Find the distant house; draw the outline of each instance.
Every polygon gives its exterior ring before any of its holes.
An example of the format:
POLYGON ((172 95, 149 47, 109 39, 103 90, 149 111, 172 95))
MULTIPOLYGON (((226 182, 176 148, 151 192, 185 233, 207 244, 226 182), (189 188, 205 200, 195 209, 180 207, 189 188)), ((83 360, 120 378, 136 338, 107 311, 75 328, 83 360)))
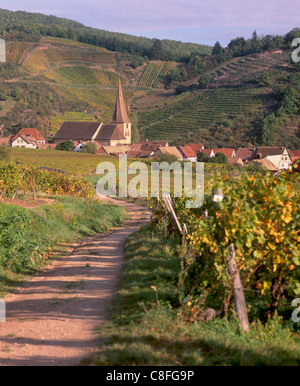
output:
POLYGON ((215 155, 218 153, 220 153, 224 154, 227 158, 228 159, 236 157, 236 154, 235 149, 231 148, 214 148, 212 149, 215 155))
POLYGON ((202 149, 200 152, 205 154, 209 157, 215 157, 215 153, 214 153, 213 149, 202 149))
POLYGON ((277 169, 287 169, 291 166, 292 162, 291 155, 290 151, 284 147, 258 147, 255 152, 253 159, 254 160, 260 159, 260 160, 265 158, 271 162, 277 169))
POLYGON ((253 159, 256 150, 254 149, 256 148, 238 148, 236 152, 236 158, 240 158, 243 162, 247 162, 253 159))
POLYGON ((289 152, 291 153, 290 154, 292 162, 293 162, 300 158, 300 150, 293 150, 289 152))
POLYGON ((192 148, 193 151, 197 154, 202 150, 205 148, 203 143, 186 143, 184 146, 186 147, 187 146, 191 148, 192 148))
POLYGON ((196 162, 197 160, 197 155, 193 149, 189 146, 185 145, 186 146, 181 146, 177 147, 179 151, 182 155, 183 156, 183 160, 186 161, 196 162))
POLYGON ((278 169, 271 161, 266 158, 262 158, 264 159, 254 159, 252 162, 258 163, 267 169, 274 172, 274 171, 278 171, 278 169))
POLYGON ((0 145, 12 146, 11 145, 11 141, 14 136, 12 135, 11 135, 7 137, 0 137, 0 145))
POLYGON ((157 146, 165 147, 169 146, 168 143, 168 141, 160 140, 155 140, 151 141, 145 140, 139 140, 133 145, 159 145, 157 146))
POLYGON ((44 144, 47 142, 46 140, 39 132, 36 128, 22 128, 16 135, 11 138, 12 147, 29 147, 33 148, 33 144, 34 142, 36 146, 34 148, 38 148, 40 144, 44 144), (25 141, 24 137, 26 137, 26 138, 31 141, 25 141))
POLYGON ((167 147, 159 147, 157 151, 155 152, 155 156, 166 155, 170 155, 174 156, 179 160, 183 160, 183 156, 182 155, 177 148, 178 147, 173 146, 169 146, 167 147))
POLYGON ((101 122, 63 122, 63 123, 58 130, 53 139, 55 143, 60 143, 67 140, 82 142, 94 141, 98 148, 102 146, 113 146, 131 144, 131 123, 128 117, 121 87, 120 81, 119 84, 114 113, 112 120, 109 124, 104 124, 101 122))
POLYGON ((36 149, 38 146, 35 138, 31 139, 28 137, 24 135, 17 135, 13 141, 12 139, 12 144, 11 142, 12 147, 16 147, 27 148, 36 149))
POLYGON ((103 155, 112 155, 125 154, 130 150, 131 146, 132 145, 120 145, 116 146, 102 146, 97 149, 96 154, 103 155))

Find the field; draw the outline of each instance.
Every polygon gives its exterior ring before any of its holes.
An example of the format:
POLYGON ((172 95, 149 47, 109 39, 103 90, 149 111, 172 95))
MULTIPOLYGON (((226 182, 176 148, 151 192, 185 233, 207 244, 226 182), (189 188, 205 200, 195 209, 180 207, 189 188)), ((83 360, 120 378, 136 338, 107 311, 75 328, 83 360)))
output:
POLYGON ((86 85, 92 85, 113 86, 111 85, 117 86, 120 79, 122 84, 126 84, 127 80, 123 77, 114 72, 110 71, 104 71, 100 69, 91 67, 77 66, 73 66, 69 66, 61 67, 52 75, 52 79, 56 80, 57 82, 64 83, 86 85))
POLYGON ((163 139, 168 138, 169 140, 180 139, 187 141, 191 139, 196 135, 200 135, 213 125, 219 121, 234 117, 242 116, 247 111, 253 111, 262 107, 265 96, 261 92, 261 90, 253 90, 237 88, 224 88, 216 90, 209 90, 190 95, 180 101, 158 109, 153 109, 148 112, 142 112, 138 113, 139 121, 139 125, 142 137, 151 140, 163 139))
MULTIPOLYGON (((95 173, 98 164, 103 161, 107 161, 107 157, 100 156, 96 155, 71 152, 67 152, 54 150, 34 149, 22 149, 12 148, 11 157, 12 161, 20 161, 26 165, 36 167, 46 167, 58 169, 66 172, 72 175, 79 176, 86 176, 95 173)), ((110 161, 117 163, 119 159, 111 158, 110 161)))
POLYGON ((46 43, 34 50, 32 50, 28 59, 24 65, 25 70, 33 74, 38 74, 44 71, 47 71, 50 65, 57 63, 66 62, 72 63, 77 62, 100 64, 114 64, 114 54, 103 49, 83 48, 79 45, 78 46, 73 44, 67 46, 61 45, 53 45, 50 43, 46 43))
POLYGON ((21 64, 21 63, 24 58, 26 52, 34 46, 34 43, 26 42, 13 41, 9 41, 6 45, 6 59, 8 62, 12 62, 17 64, 21 64))
POLYGON ((149 62, 144 71, 140 79, 138 84, 141 86, 151 87, 156 88, 160 88, 164 87, 166 83, 166 78, 168 74, 169 76, 170 71, 175 67, 176 63, 168 61, 169 62, 149 62))

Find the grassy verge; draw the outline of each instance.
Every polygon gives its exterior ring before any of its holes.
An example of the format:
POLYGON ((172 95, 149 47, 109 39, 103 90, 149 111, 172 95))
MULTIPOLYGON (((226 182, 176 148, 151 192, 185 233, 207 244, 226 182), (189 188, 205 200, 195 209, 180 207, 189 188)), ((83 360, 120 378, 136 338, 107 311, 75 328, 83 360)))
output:
POLYGON ((55 196, 52 204, 40 206, 29 209, 10 204, 0 203, 0 296, 8 291, 27 273, 42 265, 46 260, 66 250, 69 243, 84 237, 103 232, 112 227, 117 226, 126 218, 126 211, 121 207, 102 203, 98 200, 59 196, 55 196))
POLYGON ((156 366, 160 365, 185 366, 221 366, 241 365, 254 366, 260 365, 275 366, 284 365, 295 366, 300 364, 300 335, 292 332, 279 318, 271 320, 266 324, 258 322, 253 322, 248 335, 241 333, 238 327, 237 321, 233 318, 224 319, 218 318, 206 323, 197 321, 190 323, 181 314, 177 299, 177 290, 176 283, 180 267, 180 250, 177 244, 166 240, 161 229, 154 230, 149 226, 132 235, 128 240, 125 247, 126 255, 122 280, 111 310, 110 320, 101 331, 101 337, 102 341, 99 354, 93 364, 100 366, 112 365, 117 366, 156 366))

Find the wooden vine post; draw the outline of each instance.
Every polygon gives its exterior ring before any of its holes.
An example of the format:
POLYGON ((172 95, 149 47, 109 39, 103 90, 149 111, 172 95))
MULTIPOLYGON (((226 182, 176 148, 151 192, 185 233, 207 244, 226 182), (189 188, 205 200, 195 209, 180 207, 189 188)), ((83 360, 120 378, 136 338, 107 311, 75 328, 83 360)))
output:
POLYGON ((249 331, 249 324, 244 293, 236 260, 235 255, 235 249, 233 243, 229 247, 229 252, 228 269, 230 274, 232 278, 233 293, 235 308, 238 317, 240 321, 240 326, 247 334, 249 331))
POLYGON ((183 230, 176 214, 173 207, 172 202, 171 196, 166 194, 167 195, 162 195, 162 199, 172 220, 172 221, 177 232, 180 236, 183 236, 184 234, 184 230, 183 230))

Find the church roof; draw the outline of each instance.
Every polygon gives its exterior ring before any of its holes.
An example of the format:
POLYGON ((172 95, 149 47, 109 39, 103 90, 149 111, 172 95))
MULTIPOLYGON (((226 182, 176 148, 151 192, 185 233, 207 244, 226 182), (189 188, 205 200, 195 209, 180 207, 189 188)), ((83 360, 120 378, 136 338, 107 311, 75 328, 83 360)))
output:
POLYGON ((100 122, 64 122, 59 129, 55 135, 53 139, 74 140, 91 140, 95 134, 101 124, 100 122))
POLYGON ((100 130, 95 139, 95 141, 106 140, 125 140, 126 138, 122 133, 122 129, 116 124, 109 124, 105 125, 103 124, 100 129, 100 130))
POLYGON ((121 82, 119 81, 117 98, 116 101, 115 109, 112 121, 111 123, 131 123, 131 122, 128 117, 126 108, 124 100, 122 91, 121 82))

